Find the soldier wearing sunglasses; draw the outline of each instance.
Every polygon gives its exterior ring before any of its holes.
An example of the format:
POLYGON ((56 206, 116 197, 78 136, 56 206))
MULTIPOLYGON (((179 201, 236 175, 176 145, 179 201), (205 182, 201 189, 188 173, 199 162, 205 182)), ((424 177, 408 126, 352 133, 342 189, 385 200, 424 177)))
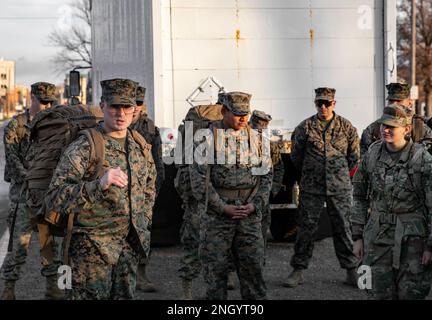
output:
POLYGON ((357 277, 356 270, 357 260, 353 253, 353 245, 348 216, 351 210, 352 188, 349 172, 355 167, 359 159, 359 138, 356 130, 348 120, 338 115, 334 111, 336 105, 335 94, 335 89, 325 87, 316 89, 315 107, 318 113, 298 124, 292 136, 292 149, 291 158, 296 169, 300 175, 299 229, 295 245, 295 253, 291 260, 291 265, 294 269, 283 285, 287 287, 295 287, 304 282, 303 271, 308 268, 314 246, 314 235, 318 228, 321 212, 326 209, 332 225, 335 251, 341 267, 347 270, 345 284, 357 286, 357 277))

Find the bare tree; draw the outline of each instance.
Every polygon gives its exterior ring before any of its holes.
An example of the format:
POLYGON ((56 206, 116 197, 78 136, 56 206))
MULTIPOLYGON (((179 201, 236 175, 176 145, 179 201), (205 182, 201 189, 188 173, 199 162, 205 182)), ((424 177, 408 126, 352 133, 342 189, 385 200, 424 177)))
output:
POLYGON ((49 44, 56 47, 59 47, 60 49, 52 60, 56 67, 57 71, 62 72, 69 70, 76 66, 91 67, 91 0, 75 0, 70 4, 71 10, 72 8, 70 23, 72 24, 66 28, 61 28, 53 30, 49 36, 49 44))
MULTIPOLYGON (((416 0, 417 8, 417 19, 416 28, 417 32, 416 49, 416 58, 417 62, 416 69, 416 81, 419 86, 419 103, 425 103, 426 116, 432 116, 432 104, 432 1, 428 0, 416 0)), ((410 78, 411 33, 411 0, 398 0, 398 76, 409 82, 410 78)))

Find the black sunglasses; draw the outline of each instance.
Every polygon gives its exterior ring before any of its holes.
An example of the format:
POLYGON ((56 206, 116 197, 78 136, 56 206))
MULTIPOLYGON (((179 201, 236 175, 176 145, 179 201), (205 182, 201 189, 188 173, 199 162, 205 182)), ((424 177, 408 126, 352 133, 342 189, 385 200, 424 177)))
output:
POLYGON ((323 105, 327 108, 331 106, 332 105, 332 101, 324 100, 316 100, 315 103, 315 105, 319 108, 323 105))

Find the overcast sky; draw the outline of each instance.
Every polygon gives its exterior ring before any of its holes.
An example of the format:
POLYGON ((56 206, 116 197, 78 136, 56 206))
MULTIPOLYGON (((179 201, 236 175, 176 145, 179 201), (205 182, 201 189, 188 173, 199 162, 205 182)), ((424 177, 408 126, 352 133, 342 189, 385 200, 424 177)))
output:
POLYGON ((55 28, 63 27, 70 11, 68 5, 73 0, 1 0, 0 21, 0 58, 2 57, 6 60, 14 60, 16 63, 16 83, 28 86, 32 83, 39 81, 45 81, 57 84, 63 81, 64 75, 57 75, 50 60, 58 49, 58 48, 48 46, 48 36, 51 30, 55 28))

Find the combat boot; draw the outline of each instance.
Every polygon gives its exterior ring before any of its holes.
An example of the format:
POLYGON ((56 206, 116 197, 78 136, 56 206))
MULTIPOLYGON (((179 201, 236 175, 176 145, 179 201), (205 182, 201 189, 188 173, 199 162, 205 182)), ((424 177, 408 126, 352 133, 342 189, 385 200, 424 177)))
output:
POLYGON ((182 285, 183 295, 182 299, 185 300, 193 300, 192 293, 192 280, 190 280, 182 279, 182 285))
POLYGON ((0 300, 14 300, 16 299, 15 294, 15 281, 7 280, 6 280, 4 284, 4 289, 0 298, 0 300))
POLYGON ((47 276, 46 279, 46 286, 45 299, 48 300, 61 300, 65 299, 65 295, 63 291, 58 288, 58 280, 57 275, 53 275, 51 276, 47 276))
POLYGON ((146 271, 146 265, 139 265, 138 268, 137 282, 136 289, 141 291, 144 292, 154 292, 157 290, 156 289, 153 283, 147 278, 146 271))
POLYGON ((227 288, 229 290, 234 290, 235 288, 235 277, 236 273, 234 272, 230 272, 228 273, 227 288))
POLYGON ((299 285, 304 283, 303 272, 303 270, 301 269, 294 269, 287 279, 283 284, 284 287, 293 288, 299 285))
POLYGON ((347 269, 346 272, 346 278, 344 282, 344 284, 358 288, 358 275, 356 271, 356 268, 351 268, 353 269, 347 269))

